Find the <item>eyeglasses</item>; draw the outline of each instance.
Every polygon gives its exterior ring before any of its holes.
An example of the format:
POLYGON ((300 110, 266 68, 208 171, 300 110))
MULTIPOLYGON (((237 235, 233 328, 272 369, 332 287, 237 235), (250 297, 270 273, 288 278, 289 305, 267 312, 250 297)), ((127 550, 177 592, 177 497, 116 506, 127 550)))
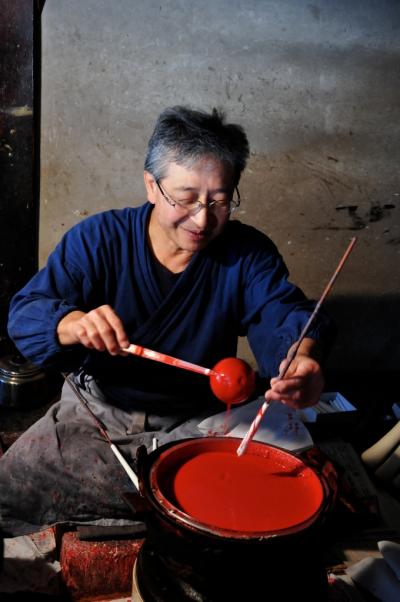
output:
POLYGON ((235 187, 236 195, 237 199, 217 200, 213 200, 203 203, 197 199, 173 200, 170 196, 165 193, 160 184, 159 180, 155 181, 163 197, 172 207, 179 208, 190 216, 195 215, 205 208, 216 214, 225 214, 227 215, 233 213, 239 206, 241 201, 239 191, 237 187, 235 187))

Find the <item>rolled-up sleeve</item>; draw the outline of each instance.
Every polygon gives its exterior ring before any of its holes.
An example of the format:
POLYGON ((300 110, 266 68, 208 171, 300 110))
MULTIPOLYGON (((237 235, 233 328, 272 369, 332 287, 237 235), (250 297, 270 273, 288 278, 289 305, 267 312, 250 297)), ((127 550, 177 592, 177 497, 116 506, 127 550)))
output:
POLYGON ((85 259, 83 253, 79 254, 81 266, 66 261, 66 247, 74 245, 76 241, 70 241, 71 235, 65 237, 50 256, 47 266, 36 274, 13 298, 10 305, 8 328, 9 335, 22 355, 36 365, 43 367, 58 365, 60 361, 64 366, 76 367, 82 359, 82 350, 77 346, 66 347, 60 345, 57 336, 57 325, 62 318, 72 311, 79 309, 85 310, 85 296, 84 291, 90 289, 90 282, 84 269, 85 259))

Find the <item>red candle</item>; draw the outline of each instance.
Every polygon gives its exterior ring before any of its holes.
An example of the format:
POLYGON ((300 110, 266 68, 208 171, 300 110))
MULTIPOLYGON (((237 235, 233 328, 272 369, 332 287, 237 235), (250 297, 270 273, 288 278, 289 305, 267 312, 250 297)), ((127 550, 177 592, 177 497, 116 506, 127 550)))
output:
POLYGON ((243 360, 236 358, 226 358, 217 363, 213 368, 210 374, 210 385, 213 392, 216 397, 228 405, 240 403, 247 400, 254 391, 255 383, 255 374, 251 367, 243 360))

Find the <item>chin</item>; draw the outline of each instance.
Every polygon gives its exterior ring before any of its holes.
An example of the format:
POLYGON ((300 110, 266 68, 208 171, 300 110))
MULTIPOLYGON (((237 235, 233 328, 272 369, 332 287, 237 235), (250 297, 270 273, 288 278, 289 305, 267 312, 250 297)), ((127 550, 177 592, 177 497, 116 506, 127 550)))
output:
POLYGON ((200 250, 204 248, 213 240, 217 237, 219 233, 214 232, 210 232, 204 237, 196 240, 190 237, 185 237, 185 247, 192 250, 200 250))
POLYGON ((208 246, 211 241, 215 237, 208 237, 199 241, 188 243, 188 250, 195 251, 199 251, 203 249, 208 246))

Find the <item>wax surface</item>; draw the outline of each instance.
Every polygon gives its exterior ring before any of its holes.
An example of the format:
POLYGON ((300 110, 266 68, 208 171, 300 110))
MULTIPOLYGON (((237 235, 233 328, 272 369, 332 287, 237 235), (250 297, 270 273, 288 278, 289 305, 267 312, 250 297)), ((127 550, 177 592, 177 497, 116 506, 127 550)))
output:
POLYGON ((267 532, 285 529, 303 523, 317 512, 323 502, 323 491, 321 483, 313 471, 302 464, 289 466, 279 463, 274 456, 264 457, 247 454, 239 458, 234 452, 211 452, 203 452, 187 460, 177 468, 173 482, 174 503, 184 512, 203 523, 218 528, 244 532, 267 532))
POLYGON ((213 392, 216 397, 228 405, 240 403, 248 399, 253 392, 255 387, 255 374, 249 364, 242 360, 237 358, 225 358, 215 365, 210 376, 210 385, 213 392))

